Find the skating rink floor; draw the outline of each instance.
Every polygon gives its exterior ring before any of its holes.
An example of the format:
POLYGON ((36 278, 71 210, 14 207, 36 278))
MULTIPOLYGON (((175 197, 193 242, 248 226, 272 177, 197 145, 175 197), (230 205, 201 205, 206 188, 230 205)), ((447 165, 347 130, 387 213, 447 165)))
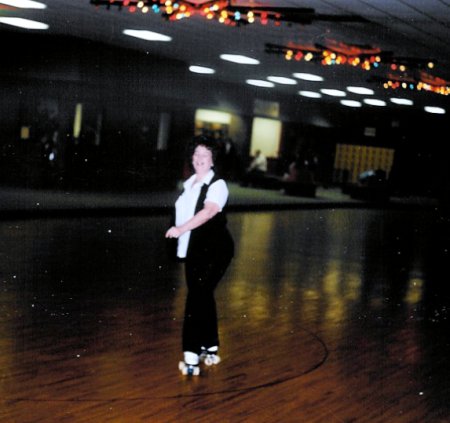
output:
POLYGON ((185 294, 182 264, 170 260, 164 234, 169 222, 167 215, 157 215, 12 218, 0 220, 0 422, 46 422, 152 422, 258 422, 324 422, 329 423, 374 422, 437 423, 450 422, 450 285, 449 278, 450 224, 431 209, 400 210, 331 208, 229 213, 229 226, 236 243, 236 256, 216 294, 220 322, 222 363, 213 368, 203 368, 201 377, 182 377, 177 368, 181 355, 180 340, 185 294))

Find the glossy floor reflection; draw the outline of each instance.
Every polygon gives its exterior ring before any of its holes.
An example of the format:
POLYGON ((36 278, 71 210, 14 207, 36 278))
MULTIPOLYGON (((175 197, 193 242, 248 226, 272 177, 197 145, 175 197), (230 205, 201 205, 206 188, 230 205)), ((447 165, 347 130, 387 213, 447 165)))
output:
POLYGON ((217 293, 221 327, 223 363, 191 381, 178 374, 177 363, 180 357, 180 336, 185 294, 182 266, 170 260, 164 234, 168 217, 142 217, 20 220, 0 222, 0 390, 4 422, 167 422, 192 421, 213 422, 450 422, 449 320, 450 292, 447 273, 450 244, 449 225, 432 212, 422 212, 338 209, 230 214, 229 223, 236 242, 236 257, 217 293))

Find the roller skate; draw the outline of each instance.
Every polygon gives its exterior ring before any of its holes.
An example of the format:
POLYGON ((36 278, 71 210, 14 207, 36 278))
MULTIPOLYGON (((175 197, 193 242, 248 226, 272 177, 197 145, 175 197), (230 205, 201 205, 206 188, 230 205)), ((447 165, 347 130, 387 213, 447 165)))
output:
POLYGON ((219 347, 216 346, 208 348, 202 347, 201 350, 200 359, 206 366, 210 366, 219 364, 221 360, 220 356, 216 353, 218 353, 218 348, 219 347))
POLYGON ((180 371, 183 375, 193 376, 197 376, 200 375, 199 358, 200 357, 196 354, 185 350, 184 355, 184 361, 180 361, 178 366, 180 371))

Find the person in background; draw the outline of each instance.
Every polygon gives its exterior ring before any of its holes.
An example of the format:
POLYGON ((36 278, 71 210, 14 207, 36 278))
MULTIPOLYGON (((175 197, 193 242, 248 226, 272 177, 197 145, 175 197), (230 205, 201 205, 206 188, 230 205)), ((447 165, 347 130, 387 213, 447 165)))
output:
POLYGON ((236 148, 234 143, 230 137, 223 138, 223 158, 222 160, 223 176, 227 178, 228 181, 234 181, 238 178, 239 166, 239 159, 236 148))
POLYGON ((219 364, 220 360, 218 353, 219 345, 218 323, 214 291, 229 265, 234 254, 234 242, 227 228, 225 209, 228 198, 228 190, 226 182, 217 175, 213 169, 218 150, 217 141, 204 136, 194 138, 191 163, 195 173, 183 183, 184 190, 175 203, 175 225, 169 228, 165 234, 166 238, 177 238, 177 256, 185 262, 185 274, 188 290, 186 301, 182 336, 183 360, 178 364, 182 374, 197 375, 201 372, 199 366, 201 360, 207 365, 219 364))
POLYGON ((242 185, 247 186, 253 182, 264 176, 267 172, 267 159, 261 151, 262 150, 256 150, 255 155, 249 166, 246 171, 243 181, 242 185))

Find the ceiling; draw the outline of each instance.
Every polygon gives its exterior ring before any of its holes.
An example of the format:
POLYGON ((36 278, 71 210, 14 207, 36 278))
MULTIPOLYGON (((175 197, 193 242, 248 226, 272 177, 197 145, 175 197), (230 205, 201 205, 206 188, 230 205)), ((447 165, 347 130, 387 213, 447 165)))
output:
MULTIPOLYGON (((177 21, 168 21, 159 14, 138 12, 130 13, 126 8, 95 6, 88 0, 40 0, 48 6, 44 9, 26 9, 0 5, 0 16, 21 17, 49 24, 48 33, 57 36, 73 36, 141 51, 153 56, 162 56, 184 62, 188 65, 200 65, 216 69, 215 75, 192 75, 197 78, 214 78, 242 85, 248 79, 263 79, 272 76, 291 77, 296 71, 322 75, 324 82, 297 81, 295 85, 275 84, 274 88, 254 88, 258 90, 279 90, 283 93, 297 95, 300 90, 318 91, 322 88, 346 90, 346 86, 363 86, 376 91, 370 98, 384 99, 390 107, 421 107, 427 105, 444 107, 450 112, 449 96, 408 89, 384 89, 382 83, 389 74, 394 74, 402 81, 416 81, 424 76, 440 77, 442 85, 449 86, 450 77, 450 0, 287 0, 233 1, 231 6, 245 6, 265 8, 288 8, 291 12, 300 7, 313 9, 306 14, 307 22, 299 23, 282 20, 278 27, 272 20, 266 25, 256 23, 231 27, 198 15, 177 21), (326 66, 317 61, 287 61, 282 54, 267 53, 267 44, 319 50, 329 46, 345 45, 347 50, 352 47, 381 50, 389 62, 406 60, 408 68, 405 72, 393 72, 388 64, 381 63, 380 67, 368 71, 347 64, 326 66), (149 30, 171 36, 172 42, 147 41, 123 35, 123 29, 149 30), (246 55, 260 60, 260 65, 240 65, 219 59, 222 53, 246 55), (391 96, 414 100, 414 106, 401 106, 390 103, 391 96), (436 64, 433 69, 417 68, 430 60, 436 64)), ((0 23, 0 32, 9 31, 25 32, 31 30, 19 29, 0 23)), ((346 99, 360 100, 368 97, 346 91, 346 99)), ((337 98, 323 94, 321 99, 311 101, 340 102, 337 98)), ((193 0, 197 5, 205 0, 193 0)))

